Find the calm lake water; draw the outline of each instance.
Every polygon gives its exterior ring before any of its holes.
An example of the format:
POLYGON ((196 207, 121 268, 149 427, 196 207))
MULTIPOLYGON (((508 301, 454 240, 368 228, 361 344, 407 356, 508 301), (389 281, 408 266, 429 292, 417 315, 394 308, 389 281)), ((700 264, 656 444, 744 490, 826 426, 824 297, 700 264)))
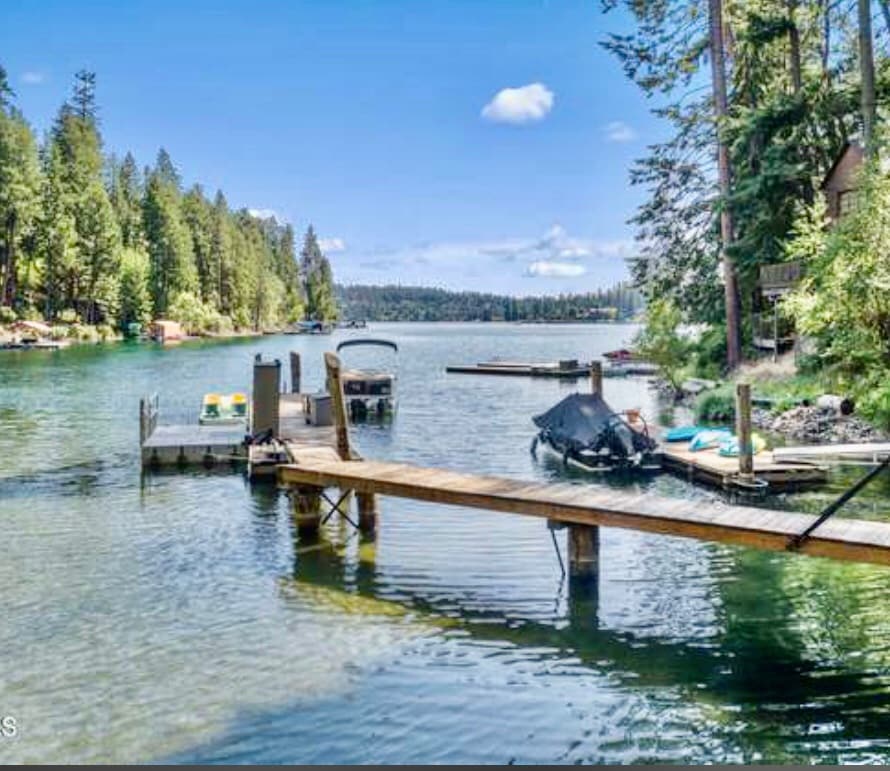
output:
MULTIPOLYGON (((359 428, 354 436, 364 455, 530 479, 563 478, 563 468, 530 457, 531 417, 586 384, 444 374, 444 366, 500 356, 525 359, 596 356, 631 340, 633 326, 384 325, 322 337, 274 337, 171 348, 125 345, 0 356, 0 714, 17 718, 19 737, 0 740, 0 761, 405 762, 829 762, 890 761, 890 570, 775 554, 611 529, 603 530, 599 597, 572 595, 562 579, 546 525, 534 519, 384 498, 376 545, 335 524, 314 549, 298 542, 285 498, 269 486, 252 487, 235 473, 139 474, 137 410, 139 395, 158 390, 166 420, 194 420, 204 391, 246 389, 254 353, 283 357, 299 349, 308 387, 321 386, 321 354, 346 335, 380 334, 400 343, 400 408, 391 428, 359 428)), ((643 379, 606 380, 606 396, 615 408, 640 407, 652 418, 659 412, 643 379)), ((575 474, 578 484, 625 484, 706 502, 719 494, 664 475, 644 482, 596 481, 575 474)), ((817 492, 781 496, 768 504, 814 512, 826 504, 847 477, 817 492)), ((882 481, 846 513, 884 519, 890 487, 882 481)))

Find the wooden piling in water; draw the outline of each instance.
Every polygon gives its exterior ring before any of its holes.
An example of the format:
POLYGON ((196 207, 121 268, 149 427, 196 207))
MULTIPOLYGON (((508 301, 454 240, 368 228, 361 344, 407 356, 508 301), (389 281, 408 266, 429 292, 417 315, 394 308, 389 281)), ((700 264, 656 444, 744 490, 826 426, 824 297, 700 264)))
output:
POLYGON ((739 471, 741 476, 746 479, 753 478, 754 465, 753 460, 753 449, 751 419, 751 385, 746 383, 738 383, 737 388, 736 398, 737 406, 737 432, 739 448, 739 471))
POLYGON ((602 362, 598 360, 591 361, 590 375, 591 383, 591 393, 602 396, 603 394, 603 377, 602 362))
MULTIPOLYGON (((583 580, 594 579, 598 576, 599 548, 599 527, 590 525, 569 525, 568 530, 568 556, 570 577, 583 580)), ((598 360, 592 360, 590 369, 591 394, 603 396, 603 375, 602 362, 598 360)))
MULTIPOLYGON (((336 436, 336 446, 337 452, 341 459, 348 460, 356 459, 356 454, 351 450, 348 429, 348 417, 346 409, 341 376, 341 364, 339 358, 333 353, 324 353, 328 390, 331 395, 332 409, 334 417, 336 436)), ((377 524, 377 508, 376 497, 374 493, 363 492, 356 496, 359 520, 359 527, 362 531, 370 533, 376 530, 377 524)))
POLYGON ((321 520, 321 488, 306 486, 297 486, 293 489, 292 496, 293 516, 298 534, 303 535, 310 535, 318 532, 321 520))
POLYGON ((570 525, 568 529, 568 551, 569 573, 570 577, 578 579, 593 579, 597 577, 599 570, 599 527, 587 525, 570 525))
POLYGON ((301 363, 300 354, 294 351, 290 351, 291 393, 301 393, 301 363))

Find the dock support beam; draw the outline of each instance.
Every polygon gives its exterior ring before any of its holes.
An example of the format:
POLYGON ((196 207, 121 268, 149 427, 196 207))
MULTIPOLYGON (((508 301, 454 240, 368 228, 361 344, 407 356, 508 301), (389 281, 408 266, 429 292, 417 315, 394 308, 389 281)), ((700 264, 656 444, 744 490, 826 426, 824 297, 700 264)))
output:
POLYGON ((753 478, 753 451, 751 421, 751 385, 746 383, 738 383, 737 388, 737 433, 739 445, 739 467, 740 475, 747 480, 753 478))
POLYGON ((319 530, 321 519, 321 491, 318 487, 298 486, 292 490, 293 514, 294 520, 298 534, 302 536, 316 534, 319 530))
POLYGON ((597 578, 599 570, 599 526, 569 525, 568 530, 568 557, 570 578, 588 580, 597 578))
POLYGON ((377 519, 378 515, 377 511, 376 496, 372 493, 356 493, 355 497, 356 499, 358 511, 358 522, 360 531, 367 534, 371 534, 375 532, 377 527, 377 519))
MULTIPOLYGON (((595 586, 598 580, 599 564, 599 527, 592 525, 569 525, 568 530, 568 551, 569 573, 570 578, 574 583, 589 584, 595 586)), ((598 360, 592 360, 590 369, 591 393, 599 396, 603 396, 603 375, 602 362, 598 360)))
MULTIPOLYGON (((328 390, 331 395, 336 432, 337 452, 342 460, 354 460, 358 457, 352 450, 350 446, 347 415, 341 377, 341 366, 339 358, 334 353, 325 353, 325 360, 328 390)), ((372 533, 376 530, 378 517, 376 497, 374 493, 357 493, 355 497, 357 502, 359 522, 359 529, 366 533, 372 533)))

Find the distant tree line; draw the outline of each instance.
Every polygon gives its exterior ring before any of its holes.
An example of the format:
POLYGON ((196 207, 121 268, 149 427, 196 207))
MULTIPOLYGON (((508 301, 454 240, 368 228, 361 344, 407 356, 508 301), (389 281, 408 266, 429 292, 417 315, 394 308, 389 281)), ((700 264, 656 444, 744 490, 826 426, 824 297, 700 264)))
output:
POLYGON ((154 165, 141 170, 130 152, 121 159, 103 154, 95 94, 95 73, 77 72, 72 98, 63 105, 43 143, 38 143, 30 126, 15 106, 5 71, 0 66, 0 320, 16 316, 122 325, 164 316, 183 322, 191 331, 224 331, 229 328, 272 328, 304 318, 333 319, 337 315, 331 268, 310 225, 298 263, 292 226, 231 209, 220 190, 211 199, 197 183, 186 190, 170 155, 161 148, 154 165))
POLYGON ((352 320, 385 321, 517 321, 620 320, 632 317, 644 307, 642 294, 627 284, 621 283, 611 288, 583 294, 563 294, 556 296, 521 297, 464 291, 459 292, 436 288, 392 285, 381 286, 367 285, 338 286, 337 291, 344 318, 352 320))

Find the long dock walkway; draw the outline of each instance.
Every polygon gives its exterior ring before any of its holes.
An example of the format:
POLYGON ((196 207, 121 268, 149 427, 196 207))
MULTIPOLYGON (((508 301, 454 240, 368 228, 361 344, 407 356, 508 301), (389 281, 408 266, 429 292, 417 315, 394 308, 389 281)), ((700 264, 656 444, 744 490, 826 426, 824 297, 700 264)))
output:
MULTIPOLYGON (((298 463, 279 466, 279 482, 300 489, 337 487, 368 495, 376 494, 539 517, 571 525, 616 527, 779 551, 790 550, 791 538, 805 531, 817 518, 805 514, 709 502, 683 500, 568 484, 538 483, 387 462, 329 460, 306 457, 298 463)), ((822 524, 796 550, 806 555, 890 565, 890 523, 834 518, 822 524)))

